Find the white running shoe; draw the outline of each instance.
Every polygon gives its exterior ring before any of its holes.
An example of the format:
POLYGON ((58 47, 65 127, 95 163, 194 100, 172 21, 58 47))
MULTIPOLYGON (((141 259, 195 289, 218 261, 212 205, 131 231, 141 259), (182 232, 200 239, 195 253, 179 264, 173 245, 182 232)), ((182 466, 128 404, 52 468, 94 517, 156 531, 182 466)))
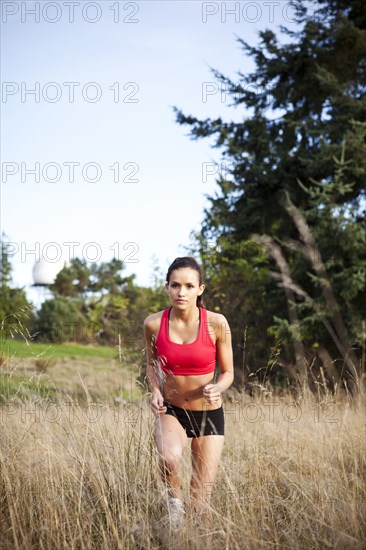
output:
POLYGON ((170 524, 172 530, 179 530, 183 525, 185 514, 184 506, 182 500, 178 498, 168 497, 168 504, 170 524))

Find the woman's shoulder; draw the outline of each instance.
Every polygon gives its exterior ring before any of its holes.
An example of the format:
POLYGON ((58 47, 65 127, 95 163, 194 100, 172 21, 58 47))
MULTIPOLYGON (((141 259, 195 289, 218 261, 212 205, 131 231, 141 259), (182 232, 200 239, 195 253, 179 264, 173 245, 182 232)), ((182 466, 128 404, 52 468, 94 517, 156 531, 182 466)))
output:
POLYGON ((149 315, 149 316, 145 318, 144 323, 145 328, 147 328, 153 331, 160 326, 161 319, 163 314, 165 310, 164 310, 157 312, 149 315))
POLYGON ((226 318, 223 314, 216 312, 206 310, 207 314, 207 326, 208 330, 212 337, 215 341, 220 340, 223 334, 230 332, 230 328, 228 322, 226 318))
POLYGON ((216 324, 227 323, 227 321, 224 315, 220 313, 208 310, 206 310, 207 318, 208 323, 216 324))

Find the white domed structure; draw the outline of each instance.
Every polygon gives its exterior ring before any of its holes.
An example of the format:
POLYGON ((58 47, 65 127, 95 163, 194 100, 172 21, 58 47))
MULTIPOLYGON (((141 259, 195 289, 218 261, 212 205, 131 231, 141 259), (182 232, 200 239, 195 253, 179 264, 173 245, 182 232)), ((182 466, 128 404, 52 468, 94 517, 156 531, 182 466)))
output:
POLYGON ((63 259, 56 262, 52 262, 48 261, 41 257, 34 265, 32 274, 33 276, 34 286, 45 286, 52 285, 54 282, 58 273, 62 270, 67 263, 63 259))

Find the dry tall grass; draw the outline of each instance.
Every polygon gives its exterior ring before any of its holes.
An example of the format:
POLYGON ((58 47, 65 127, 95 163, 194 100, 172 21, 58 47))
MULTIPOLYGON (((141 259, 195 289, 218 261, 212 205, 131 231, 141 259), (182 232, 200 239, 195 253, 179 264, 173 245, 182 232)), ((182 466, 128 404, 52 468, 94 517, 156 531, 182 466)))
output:
MULTIPOLYGON (((65 401, 57 406, 42 401, 3 405, 1 409, 1 488, 0 492, 1 522, 0 544, 2 549, 147 549, 169 548, 184 549, 301 549, 312 548, 365 549, 366 531, 366 466, 365 399, 361 397, 353 401, 345 397, 326 395, 317 403, 312 395, 305 394, 295 400, 289 396, 276 397, 268 395, 254 400, 245 395, 226 403, 226 442, 212 504, 215 523, 212 531, 196 530, 189 516, 181 533, 170 536, 163 506, 153 438, 153 419, 146 402, 126 402, 116 406, 97 404, 82 406, 65 401)), ((188 446, 182 472, 185 496, 187 500, 190 469, 188 446)))

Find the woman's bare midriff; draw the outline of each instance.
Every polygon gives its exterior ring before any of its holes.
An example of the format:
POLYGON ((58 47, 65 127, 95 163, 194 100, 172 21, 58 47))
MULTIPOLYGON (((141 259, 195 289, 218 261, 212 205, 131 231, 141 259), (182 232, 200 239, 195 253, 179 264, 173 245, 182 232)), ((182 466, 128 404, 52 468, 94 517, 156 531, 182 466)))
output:
POLYGON ((222 404, 221 398, 212 406, 203 396, 203 389, 207 384, 214 383, 214 372, 203 375, 187 376, 167 374, 164 375, 163 390, 163 396, 166 401, 178 407, 193 410, 211 410, 219 408, 222 404))

